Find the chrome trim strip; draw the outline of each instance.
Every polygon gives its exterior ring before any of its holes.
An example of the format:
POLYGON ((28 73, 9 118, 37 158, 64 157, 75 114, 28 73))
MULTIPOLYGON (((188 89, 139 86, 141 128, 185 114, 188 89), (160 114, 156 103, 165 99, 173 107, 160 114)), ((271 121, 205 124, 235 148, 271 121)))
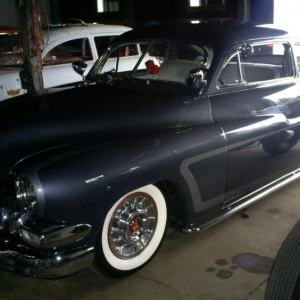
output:
POLYGON ((20 235, 22 239, 26 242, 35 246, 42 249, 48 249, 62 247, 77 241, 83 238, 89 234, 92 228, 89 224, 77 224, 79 225, 74 225, 66 227, 46 233, 33 231, 31 228, 25 226, 21 226, 19 230, 20 235), (37 242, 31 241, 26 238, 26 233, 29 233, 35 236, 37 242))
POLYGON ((194 226, 182 227, 179 225, 176 226, 176 228, 186 233, 196 233, 212 226, 230 216, 240 211, 246 207, 254 203, 279 189, 288 184, 300 178, 300 168, 287 174, 272 182, 250 194, 237 200, 233 203, 232 203, 227 207, 223 207, 224 211, 220 211, 220 214, 214 218, 204 223, 199 226, 194 226))
POLYGON ((94 248, 86 246, 76 248, 62 252, 57 252, 47 253, 47 256, 41 256, 41 253, 30 251, 30 255, 13 250, 3 250, 6 242, 11 245, 10 241, 4 240, 0 240, 0 268, 22 275, 34 277, 47 278, 55 278, 65 276, 88 268, 92 266, 94 258, 94 248))

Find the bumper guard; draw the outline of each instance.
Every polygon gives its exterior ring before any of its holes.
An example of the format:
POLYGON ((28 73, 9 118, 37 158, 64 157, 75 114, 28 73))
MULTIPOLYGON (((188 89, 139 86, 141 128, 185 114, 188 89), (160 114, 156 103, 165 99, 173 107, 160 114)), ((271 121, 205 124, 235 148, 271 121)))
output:
POLYGON ((33 248, 28 249, 21 246, 22 245, 13 246, 15 242, 2 237, 0 233, 0 268, 22 275, 34 277, 47 278, 53 278, 62 277, 82 270, 92 266, 94 255, 94 247, 83 246, 63 251, 54 251, 56 250, 42 252, 33 248))

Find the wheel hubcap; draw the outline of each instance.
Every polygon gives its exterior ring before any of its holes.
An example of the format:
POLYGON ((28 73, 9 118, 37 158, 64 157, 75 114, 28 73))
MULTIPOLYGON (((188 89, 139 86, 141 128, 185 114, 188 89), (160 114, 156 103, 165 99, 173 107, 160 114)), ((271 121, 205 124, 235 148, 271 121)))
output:
POLYGON ((154 200, 150 195, 143 193, 137 193, 129 196, 122 201, 116 209, 112 217, 108 231, 108 238, 111 251, 118 257, 124 259, 129 259, 134 257, 144 251, 151 240, 155 232, 157 221, 157 208, 154 200))
POLYGON ((142 225, 142 221, 141 220, 137 218, 137 219, 132 220, 130 224, 130 233, 133 234, 137 234, 139 231, 142 225))

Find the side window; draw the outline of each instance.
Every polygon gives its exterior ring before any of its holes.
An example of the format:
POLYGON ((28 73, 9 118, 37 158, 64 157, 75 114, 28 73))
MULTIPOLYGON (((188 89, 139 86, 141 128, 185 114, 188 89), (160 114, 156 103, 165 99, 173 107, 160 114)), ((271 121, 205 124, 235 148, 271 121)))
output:
POLYGON ((262 82, 282 78, 290 77, 294 76, 293 58, 291 48, 288 43, 265 43, 263 44, 257 44, 244 46, 236 55, 229 57, 223 67, 219 77, 217 85, 220 87, 230 85, 244 83, 251 83, 262 82))
POLYGON ((115 36, 102 36, 100 37, 95 37, 94 40, 98 55, 98 57, 102 56, 110 45, 115 38, 115 36))
POLYGON ((77 39, 65 42, 56 46, 46 54, 46 55, 43 59, 43 65, 54 65, 70 63, 76 61, 87 61, 93 59, 90 44, 88 38, 80 38, 82 39, 77 39))
POLYGON ((293 60, 291 48, 288 43, 269 43, 271 44, 254 45, 253 47, 252 54, 248 56, 245 60, 245 66, 248 65, 248 79, 247 76, 247 71, 245 67, 246 79, 248 82, 263 81, 275 79, 279 78, 290 77, 294 75, 293 60))
POLYGON ((300 72, 300 43, 297 43, 294 48, 295 52, 295 54, 297 62, 298 71, 300 72))
POLYGON ((217 84, 219 87, 222 86, 229 86, 236 85, 242 83, 244 83, 244 72, 243 68, 241 51, 235 51, 230 55, 225 63, 222 68, 220 75, 219 75, 217 84))
POLYGON ((0 36, 0 65, 12 65, 23 64, 24 62, 24 56, 22 42, 22 35, 20 34, 14 34, 12 35, 6 35, 0 36))

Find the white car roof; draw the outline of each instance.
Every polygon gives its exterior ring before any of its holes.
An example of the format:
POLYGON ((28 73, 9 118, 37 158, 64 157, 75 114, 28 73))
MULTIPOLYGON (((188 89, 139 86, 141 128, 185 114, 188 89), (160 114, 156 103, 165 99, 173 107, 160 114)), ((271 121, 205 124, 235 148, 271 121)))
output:
POLYGON ((91 24, 86 25, 88 26, 82 25, 78 25, 53 28, 49 29, 49 31, 45 30, 43 31, 44 42, 48 45, 61 39, 65 39, 67 35, 71 37, 71 36, 78 37, 85 35, 97 35, 101 36, 114 35, 119 35, 127 31, 132 30, 132 28, 126 26, 118 25, 91 24))

